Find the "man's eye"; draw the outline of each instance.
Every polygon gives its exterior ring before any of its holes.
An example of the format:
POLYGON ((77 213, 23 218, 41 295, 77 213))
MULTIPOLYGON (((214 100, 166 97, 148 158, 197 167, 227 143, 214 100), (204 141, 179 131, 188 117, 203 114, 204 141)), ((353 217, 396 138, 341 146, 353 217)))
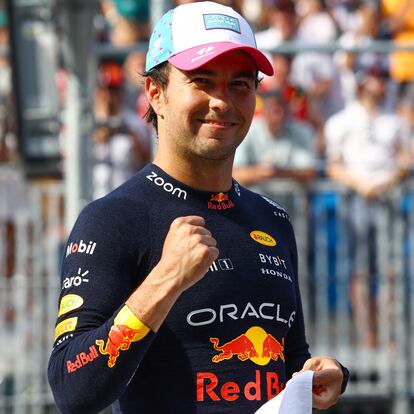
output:
POLYGON ((199 78, 194 78, 193 81, 194 83, 201 84, 207 84, 209 83, 209 79, 207 78, 197 77, 199 78))
POLYGON ((252 83, 245 80, 235 80, 234 82, 233 80, 233 85, 237 87, 241 87, 250 88, 252 87, 252 83))

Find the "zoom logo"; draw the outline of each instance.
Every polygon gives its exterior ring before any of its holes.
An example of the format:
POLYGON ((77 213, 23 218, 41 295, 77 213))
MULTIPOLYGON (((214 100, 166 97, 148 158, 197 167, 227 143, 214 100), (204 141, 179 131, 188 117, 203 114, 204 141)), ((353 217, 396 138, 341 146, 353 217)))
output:
POLYGON ((185 201, 187 197, 187 192, 184 190, 178 187, 174 187, 172 183, 167 182, 161 177, 157 175, 153 170, 149 175, 146 176, 146 178, 160 187, 165 191, 172 194, 179 198, 183 198, 185 201))

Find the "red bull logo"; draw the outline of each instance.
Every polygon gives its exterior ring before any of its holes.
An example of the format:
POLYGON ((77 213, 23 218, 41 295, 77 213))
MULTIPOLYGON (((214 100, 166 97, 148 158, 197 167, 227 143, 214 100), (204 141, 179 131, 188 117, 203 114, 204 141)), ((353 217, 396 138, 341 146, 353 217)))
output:
POLYGON ((234 203, 229 199, 228 194, 222 193, 224 192, 220 192, 212 195, 209 202, 208 203, 208 209, 221 210, 229 209, 230 208, 234 207, 234 203))
POLYGON ((213 356, 212 361, 217 363, 223 360, 230 359, 236 355, 242 361, 255 357, 259 357, 252 342, 245 334, 244 334, 228 342, 221 346, 218 345, 219 341, 218 338, 210 338, 210 341, 213 343, 214 349, 221 352, 220 354, 213 356))
POLYGON ((80 352, 82 353, 76 355, 76 358, 74 362, 70 361, 71 360, 66 361, 67 369, 68 373, 72 373, 81 368, 85 365, 91 362, 95 359, 99 357, 99 355, 94 345, 92 345, 89 349, 88 353, 84 352, 80 352))
POLYGON ((95 341, 96 345, 98 345, 100 354, 109 356, 108 363, 108 368, 113 368, 115 365, 121 351, 125 351, 129 349, 132 342, 136 342, 144 338, 149 331, 149 328, 144 325, 130 310, 127 306, 124 306, 115 318, 114 323, 109 332, 107 341, 100 339, 95 341))
POLYGON ((254 326, 247 330, 245 334, 243 334, 232 340, 221 345, 219 345, 219 339, 214 337, 210 339, 215 350, 221 352, 218 354, 213 356, 212 361, 218 363, 224 360, 228 360, 235 356, 241 361, 251 360, 255 364, 263 366, 268 364, 270 360, 277 361, 280 357, 281 361, 285 361, 284 352, 284 339, 280 342, 275 338, 260 327, 254 326))

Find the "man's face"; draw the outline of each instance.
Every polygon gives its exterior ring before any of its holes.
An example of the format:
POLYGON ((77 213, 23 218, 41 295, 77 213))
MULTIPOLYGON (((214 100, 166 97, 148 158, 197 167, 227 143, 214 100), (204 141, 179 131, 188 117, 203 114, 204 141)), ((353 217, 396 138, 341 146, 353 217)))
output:
POLYGON ((174 67, 170 67, 168 86, 161 94, 159 107, 157 108, 160 151, 162 146, 173 156, 190 160, 226 160, 232 157, 237 147, 242 141, 249 129, 255 108, 256 76, 256 67, 254 61, 245 53, 241 51, 233 51, 222 55, 198 69, 193 71, 183 71, 174 67))
POLYGON ((384 79, 376 76, 368 75, 365 80, 362 92, 364 96, 378 103, 382 101, 385 95, 386 89, 386 83, 384 79))
POLYGON ((268 126, 270 131, 273 135, 277 135, 277 134, 283 126, 286 118, 286 109, 282 102, 281 102, 280 98, 272 97, 267 97, 264 102, 263 114, 268 126))

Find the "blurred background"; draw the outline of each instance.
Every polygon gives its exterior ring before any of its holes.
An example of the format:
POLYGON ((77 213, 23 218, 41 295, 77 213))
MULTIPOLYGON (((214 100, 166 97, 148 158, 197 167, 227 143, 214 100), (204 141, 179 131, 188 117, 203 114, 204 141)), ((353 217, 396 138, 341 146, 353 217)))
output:
MULTIPOLYGON (((301 287, 311 353, 334 355, 352 371, 347 393, 329 413, 370 414, 406 414, 414 412, 414 302, 412 293, 414 276, 414 0, 232 0, 224 1, 242 13, 256 31, 258 45, 273 61, 276 75, 263 78, 259 86, 256 112, 250 132, 236 154, 234 177, 240 182, 279 202, 288 212, 296 232, 299 251, 301 287)), ((147 108, 142 82, 148 38, 153 24, 168 8, 185 1, 143 0, 0 0, 0 414, 56 413, 45 375, 52 344, 60 283, 59 268, 68 233, 82 206, 118 186, 151 160, 156 149, 156 137, 142 118, 147 108)))

